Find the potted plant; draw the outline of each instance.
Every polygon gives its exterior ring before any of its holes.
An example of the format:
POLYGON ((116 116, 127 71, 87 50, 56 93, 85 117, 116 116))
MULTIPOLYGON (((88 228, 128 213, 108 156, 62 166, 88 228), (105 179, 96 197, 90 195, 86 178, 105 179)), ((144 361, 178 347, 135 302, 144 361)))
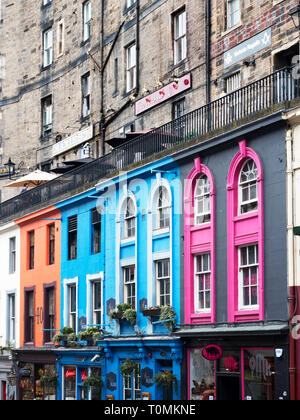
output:
POLYGON ((161 313, 161 308, 158 306, 154 306, 156 307, 145 308, 142 312, 142 313, 144 316, 153 317, 159 317, 161 313))
POLYGON ((132 309, 132 305, 125 303, 123 304, 121 304, 117 305, 117 309, 113 310, 109 312, 109 316, 111 320, 113 319, 117 320, 118 318, 119 320, 123 318, 124 312, 129 309, 132 309))
POLYGON ((128 376, 132 374, 133 372, 137 372, 139 367, 138 364, 130 359, 127 358, 122 364, 120 367, 120 369, 122 376, 128 376))
POLYGON ((122 319, 124 319, 128 320, 131 324, 131 325, 135 325, 136 324, 137 314, 136 310, 132 308, 129 308, 124 311, 122 319))
POLYGON ((167 388, 171 388, 174 383, 175 387, 175 391, 177 392, 178 386, 177 377, 169 370, 163 370, 165 371, 161 371, 155 375, 155 380, 158 387, 163 386, 161 387, 167 388))
POLYGON ((101 334, 98 327, 89 327, 87 330, 79 333, 79 339, 83 341, 87 341, 87 344, 90 345, 95 345, 96 341, 96 340, 100 338, 101 334))
POLYGON ((75 344, 76 346, 76 341, 77 339, 73 328, 69 327, 63 327, 60 334, 56 334, 53 338, 52 340, 55 345, 58 346, 62 343, 66 346, 70 346, 74 347, 75 344))
POLYGON ((166 305, 161 307, 161 311, 159 320, 162 321, 163 325, 171 332, 173 332, 176 326, 176 313, 173 308, 169 305, 166 305))

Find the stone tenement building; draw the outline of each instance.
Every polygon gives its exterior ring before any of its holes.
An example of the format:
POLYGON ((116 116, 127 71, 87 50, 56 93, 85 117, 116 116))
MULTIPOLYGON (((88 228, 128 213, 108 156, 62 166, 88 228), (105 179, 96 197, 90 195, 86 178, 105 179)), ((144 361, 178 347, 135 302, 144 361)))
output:
MULTIPOLYGON (((294 55, 298 54, 298 34, 288 13, 297 4, 297 0, 210 0, 121 0, 92 0, 67 2, 62 0, 20 0, 16 2, 2 0, 0 26, 0 69, 1 73, 0 116, 1 143, 0 148, 0 187, 6 184, 8 180, 5 164, 9 158, 16 164, 13 179, 37 168, 49 171, 58 167, 65 167, 64 163, 86 157, 95 158, 143 132, 160 126, 290 64, 294 55)), ((2 188, 2 201, 16 194, 16 190, 2 188)))

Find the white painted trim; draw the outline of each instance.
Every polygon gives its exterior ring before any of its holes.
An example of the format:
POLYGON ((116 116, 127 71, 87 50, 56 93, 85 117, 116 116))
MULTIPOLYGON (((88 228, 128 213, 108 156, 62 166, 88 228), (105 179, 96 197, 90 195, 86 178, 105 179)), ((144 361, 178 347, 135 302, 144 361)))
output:
POLYGON ((101 307, 102 305, 101 314, 101 323, 103 324, 103 293, 103 285, 104 273, 102 270, 101 272, 94 274, 90 274, 86 275, 86 320, 87 325, 92 324, 92 303, 91 299, 92 293, 92 284, 97 281, 101 281, 101 307))
POLYGON ((64 300, 64 316, 63 318, 64 322, 64 326, 68 326, 68 320, 69 302, 69 298, 68 287, 72 285, 76 285, 76 332, 75 330, 76 334, 78 330, 78 301, 79 297, 78 290, 78 276, 70 279, 65 279, 63 280, 64 300))

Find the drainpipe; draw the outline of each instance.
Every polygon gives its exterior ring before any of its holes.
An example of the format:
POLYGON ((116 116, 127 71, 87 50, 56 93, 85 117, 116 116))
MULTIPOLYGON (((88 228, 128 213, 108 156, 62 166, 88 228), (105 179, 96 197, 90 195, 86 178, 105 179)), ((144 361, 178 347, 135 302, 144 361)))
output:
POLYGON ((101 153, 102 157, 105 153, 105 136, 104 115, 104 71, 103 67, 104 63, 104 6, 105 0, 102 0, 101 7, 101 28, 100 33, 101 35, 100 59, 100 63, 101 69, 100 74, 101 80, 100 84, 101 84, 100 90, 101 88, 101 97, 100 114, 101 112, 100 128, 102 136, 101 153))
POLYGON ((211 101, 211 92, 210 88, 211 72, 211 62, 210 64, 211 58, 211 0, 207 0, 206 3, 207 4, 206 11, 206 102, 208 105, 211 101))
MULTIPOLYGON (((209 105, 211 101, 211 91, 210 87, 211 75, 211 52, 210 54, 211 48, 211 0, 207 0, 206 3, 206 104, 209 105)), ((207 120, 208 126, 208 131, 210 131, 211 123, 211 110, 210 106, 209 106, 207 114, 208 122, 207 120)))
POLYGON ((139 78, 140 68, 139 62, 140 54, 140 0, 136 0, 136 87, 135 92, 136 96, 138 96, 140 88, 140 76, 139 78))
MULTIPOLYGON (((295 255, 293 230, 294 210, 294 206, 293 197, 294 193, 293 182, 293 154, 292 150, 293 144, 293 133, 292 129, 288 129, 286 137, 287 167, 287 222, 288 230, 287 228, 288 240, 288 290, 289 312, 289 320, 291 331, 294 328, 293 319, 298 310, 297 299, 297 291, 295 285, 295 272, 294 261, 295 255)), ((293 337, 292 333, 290 332, 290 365, 289 369, 290 377, 290 400, 296 400, 297 380, 297 375, 296 366, 297 362, 296 341, 293 337)))

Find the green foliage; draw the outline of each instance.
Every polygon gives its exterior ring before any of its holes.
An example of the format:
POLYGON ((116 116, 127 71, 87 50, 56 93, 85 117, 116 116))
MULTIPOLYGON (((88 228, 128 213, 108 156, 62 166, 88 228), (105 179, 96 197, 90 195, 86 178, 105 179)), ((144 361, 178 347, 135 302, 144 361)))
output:
POLYGON ((155 375, 155 380, 158 387, 162 386, 165 387, 171 387, 174 382, 176 393, 178 389, 178 384, 177 377, 169 370, 164 370, 155 375))
POLYGON ((99 377, 90 376, 82 382, 84 386, 92 387, 96 387, 101 388, 103 386, 103 382, 101 378, 99 377))
POLYGON ((135 310, 131 308, 124 311, 123 316, 123 320, 124 318, 127 319, 129 322, 130 320, 131 325, 135 325, 136 324, 137 314, 136 310, 135 310))
POLYGON ((166 321, 162 324, 171 332, 173 332, 175 330, 176 326, 176 313, 172 307, 168 305, 166 305, 160 307, 161 311, 159 320, 162 321, 166 321))
POLYGON ((55 388, 58 384, 58 379, 56 373, 52 372, 45 372, 45 374, 40 377, 40 384, 43 386, 55 386, 55 388))
POLYGON ((130 359, 127 358, 125 362, 124 361, 120 367, 120 369, 122 376, 124 376, 130 375, 134 372, 137 372, 139 367, 138 368, 138 364, 130 359))
POLYGON ((75 332, 74 329, 68 326, 64 327, 63 327, 61 331, 62 336, 63 335, 67 335, 71 334, 75 332))

